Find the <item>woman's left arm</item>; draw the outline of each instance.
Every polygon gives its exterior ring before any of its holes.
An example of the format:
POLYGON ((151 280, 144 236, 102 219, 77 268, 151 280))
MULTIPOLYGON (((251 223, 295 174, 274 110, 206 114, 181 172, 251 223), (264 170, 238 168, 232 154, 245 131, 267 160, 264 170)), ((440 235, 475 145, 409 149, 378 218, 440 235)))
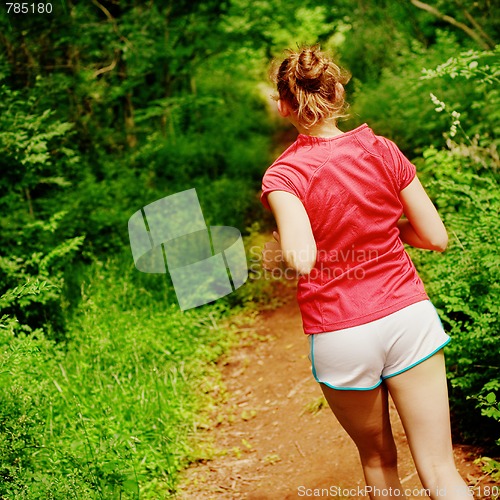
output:
POLYGON ((284 191, 273 191, 268 194, 268 201, 276 221, 278 227, 279 237, 279 241, 285 262, 292 268, 301 274, 306 275, 310 272, 316 263, 317 251, 316 244, 308 215, 300 199, 292 194, 284 191))

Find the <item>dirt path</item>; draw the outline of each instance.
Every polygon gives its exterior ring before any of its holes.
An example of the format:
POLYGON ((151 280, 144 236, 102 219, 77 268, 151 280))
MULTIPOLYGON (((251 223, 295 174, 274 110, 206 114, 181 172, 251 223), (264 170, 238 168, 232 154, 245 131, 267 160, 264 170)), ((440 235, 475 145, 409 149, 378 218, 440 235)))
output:
MULTIPOLYGON (((218 499, 279 500, 322 496, 343 499, 369 498, 363 493, 364 482, 356 449, 325 403, 320 388, 311 375, 306 336, 302 332, 300 314, 294 298, 274 312, 261 314, 253 327, 261 339, 237 346, 221 365, 223 380, 229 394, 224 404, 215 410, 214 420, 221 422, 208 431, 221 453, 212 460, 196 464, 186 471, 179 496, 181 500, 197 499, 218 499)), ((391 409, 395 436, 399 451, 400 473, 404 487, 415 492, 410 498, 424 498, 419 491, 422 487, 416 474, 399 418, 391 409)), ((458 467, 471 484, 484 484, 485 479, 479 468, 472 463, 472 449, 457 446, 455 450, 458 467)))

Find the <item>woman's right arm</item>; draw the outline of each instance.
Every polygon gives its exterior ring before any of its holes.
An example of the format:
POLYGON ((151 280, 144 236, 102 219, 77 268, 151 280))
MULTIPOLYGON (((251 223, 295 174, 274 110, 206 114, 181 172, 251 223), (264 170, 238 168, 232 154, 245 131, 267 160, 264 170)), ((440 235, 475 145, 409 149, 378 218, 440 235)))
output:
POLYGON ((400 237, 403 242, 415 247, 443 252, 446 248, 448 243, 448 236, 444 225, 437 211, 417 177, 415 177, 411 183, 400 192, 400 196, 403 206, 403 211, 406 218, 398 221, 398 227, 400 231, 400 237))
POLYGON ((282 191, 271 191, 268 196, 268 201, 276 221, 278 228, 278 238, 284 259, 287 265, 296 271, 301 274, 306 275, 312 270, 316 262, 317 250, 315 241, 308 215, 300 199, 291 193, 282 191))

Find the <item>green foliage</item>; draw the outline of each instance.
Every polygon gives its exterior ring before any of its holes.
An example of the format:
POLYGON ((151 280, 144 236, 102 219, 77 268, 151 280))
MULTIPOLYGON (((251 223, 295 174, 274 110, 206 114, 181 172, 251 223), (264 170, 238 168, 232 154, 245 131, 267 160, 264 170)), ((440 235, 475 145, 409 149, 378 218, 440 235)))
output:
POLYGON ((412 24, 415 14, 407 3, 389 0, 382 1, 356 2, 348 2, 348 7, 344 10, 342 19, 339 24, 341 28, 340 32, 341 36, 333 36, 332 42, 339 47, 342 62, 349 68, 357 81, 367 83, 376 83, 384 72, 396 73, 400 67, 401 62, 405 59, 412 44, 417 44, 417 40, 409 35, 414 28, 412 24))
MULTIPOLYGON (((204 451, 193 442, 193 434, 206 424, 199 410, 209 403, 210 379, 216 376, 213 363, 234 339, 231 329, 222 323, 220 306, 211 306, 184 313, 180 312, 176 306, 151 297, 150 288, 130 287, 130 277, 135 271, 129 264, 108 262, 105 266, 97 261, 83 288, 83 299, 69 328, 66 345, 57 345, 47 340, 39 330, 30 335, 14 335, 13 327, 1 328, 0 373, 4 389, 0 395, 0 497, 5 498, 164 498, 174 491, 179 470, 204 451)), ((34 286, 10 293, 14 295, 37 293, 39 287, 34 286)))
MULTIPOLYGON (((5 292, 0 298, 0 308, 6 315, 14 317, 17 325, 16 330, 23 330, 27 332, 43 327, 52 332, 56 337, 60 335, 63 329, 62 304, 61 300, 64 281, 64 269, 72 259, 83 243, 84 237, 77 237, 63 241, 53 248, 48 248, 45 253, 41 251, 31 253, 26 256, 20 251, 18 256, 14 254, 8 257, 0 257, 0 291, 5 292)), ((19 241, 20 245, 29 235, 29 229, 36 229, 37 233, 51 232, 57 224, 57 214, 47 223, 37 221, 27 228, 19 241)), ((38 234, 38 240, 43 242, 43 238, 38 234)), ((25 248, 29 251, 29 244, 25 248)))
MULTIPOLYGON (((424 69, 422 79, 436 81, 436 79, 448 81, 451 85, 458 83, 462 86, 465 81, 473 86, 474 92, 468 101, 458 103, 442 102, 435 96, 431 95, 431 99, 435 104, 439 103, 436 111, 440 112, 444 111, 451 119, 452 124, 449 136, 454 137, 457 131, 457 126, 460 126, 468 147, 472 152, 486 148, 490 150, 475 155, 475 161, 481 162, 481 157, 486 156, 496 160, 497 164, 489 162, 493 168, 498 168, 498 148, 499 144, 498 135, 500 128, 498 124, 500 117, 500 92, 497 87, 500 80, 500 67, 498 63, 500 52, 500 45, 491 51, 466 51, 440 65, 434 70, 424 69), (461 114, 465 114, 467 126, 465 131, 460 121, 461 114), (487 106, 482 105, 486 102, 487 106)), ((450 143, 449 148, 456 148, 456 144, 450 143)), ((463 149, 463 155, 471 152, 463 149)), ((483 161, 483 165, 487 164, 483 161)))
MULTIPOLYGON (((427 50, 416 40, 409 49, 404 49, 399 65, 382 69, 380 79, 363 82, 358 79, 354 80, 354 90, 352 112, 356 124, 365 120, 379 133, 395 140, 399 147, 410 156, 420 153, 430 145, 438 147, 441 143, 441 136, 449 130, 449 120, 445 114, 436 115, 434 104, 427 98, 432 92, 441 100, 446 102, 449 107, 461 113, 463 121, 469 125, 471 135, 479 132, 478 125, 483 122, 483 130, 496 122, 497 111, 493 108, 479 106, 474 103, 483 102, 487 94, 498 95, 497 91, 486 84, 476 80, 460 78, 460 82, 448 75, 442 78, 429 78, 432 73, 429 69, 422 77, 422 68, 436 66, 445 57, 450 57, 457 52, 457 41, 446 32, 438 32, 437 43, 427 50)), ((488 56, 480 59, 486 65, 488 56)))
POLYGON ((500 53, 500 46, 497 45, 494 50, 488 51, 483 51, 471 50, 462 53, 457 57, 451 57, 446 62, 439 65, 434 69, 424 69, 424 78, 433 79, 437 77, 449 76, 453 79, 460 77, 468 80, 473 78, 477 82, 485 83, 490 85, 500 83, 500 70, 496 61, 500 53))
POLYGON ((61 332, 63 327, 61 300, 64 267, 70 262, 83 242, 83 237, 70 235, 61 237, 58 231, 61 221, 67 214, 56 205, 49 208, 46 200, 69 188, 80 157, 70 143, 72 124, 56 119, 53 111, 40 109, 35 95, 20 90, 14 91, 2 84, 0 106, 0 162, 2 169, 0 180, 1 191, 0 202, 3 229, 0 238, 3 254, 0 258, 0 293, 8 292, 1 299, 2 310, 18 320, 17 328, 26 331, 43 327, 61 332), (23 293, 38 281, 44 284, 36 293, 23 293))
POLYGON ((207 225, 226 225, 241 228, 245 227, 245 215, 254 213, 257 208, 258 200, 255 196, 255 191, 249 182, 242 179, 238 179, 222 176, 216 180, 209 182, 202 178, 196 179, 195 185, 201 204, 207 225), (221 200, 224 200, 224 204, 221 204, 221 200))
MULTIPOLYGON (((425 178, 434 180, 428 184, 430 192, 444 220, 451 238, 449 248, 444 256, 415 251, 415 256, 428 284, 428 290, 453 340, 447 349, 452 408, 463 435, 469 438, 479 438, 492 447, 499 434, 495 422, 499 415, 492 406, 496 400, 500 386, 498 356, 500 349, 500 262, 498 256, 500 197, 497 145, 491 137, 492 123, 487 120, 475 128, 476 132, 472 140, 464 128, 459 113, 447 104, 432 97, 439 113, 445 111, 451 119, 450 131, 447 135, 447 149, 438 150, 432 147, 424 151, 424 162, 420 169, 425 178), (484 421, 480 416, 488 416, 494 419, 484 421)), ((446 65, 446 72, 456 72, 455 78, 476 78, 475 85, 489 84, 490 78, 481 71, 471 75, 456 68, 470 67, 471 52, 467 52, 461 57, 455 58, 453 65, 446 65)), ((497 74, 498 62, 491 69, 491 74, 497 74)), ((474 60, 482 60, 482 54, 474 54, 474 60)), ((468 105, 472 108, 479 102, 478 98, 468 105)), ((440 70, 433 74, 435 79, 444 69, 443 65, 440 70)))
MULTIPOLYGON (((3 187, 6 187, 6 181, 14 185, 17 192, 22 196, 28 191, 42 185, 64 187, 68 186, 68 182, 65 178, 65 174, 78 160, 77 154, 68 142, 69 133, 72 129, 72 124, 54 119, 55 113, 49 109, 40 112, 36 112, 36 98, 32 95, 26 99, 26 94, 20 91, 13 91, 4 85, 0 89, 0 159, 3 172, 2 180, 3 187)), ((34 207, 30 204, 30 213, 34 207)), ((26 200, 31 203, 31 199, 26 200)))
POLYGON ((497 401, 497 394, 494 392, 487 392, 494 390, 498 391, 500 388, 500 380, 492 380, 484 386, 482 393, 478 397, 478 406, 481 410, 481 414, 494 419, 500 422, 500 401, 497 401))
POLYGON ((282 297, 280 293, 280 287, 294 287, 294 281, 274 276, 263 269, 262 264, 262 253, 266 242, 272 240, 272 236, 264 231, 262 226, 259 222, 255 222, 245 230, 247 234, 243 236, 248 266, 248 279, 246 283, 232 294, 228 295, 224 300, 232 309, 236 307, 243 307, 245 312, 245 316, 249 315, 251 311, 260 311, 274 309, 282 304, 282 297))
MULTIPOLYGON (((46 339, 40 329, 32 331, 28 334, 20 331, 18 321, 11 317, 4 315, 0 323, 0 382, 3 388, 0 394, 0 494, 1 498, 66 498, 71 495, 83 499, 90 491, 74 479, 80 473, 76 470, 69 471, 68 477, 62 482, 60 477, 53 481, 49 472, 53 464, 45 471, 37 469, 40 461, 49 465, 55 451, 44 437, 53 432, 52 420, 54 387, 51 378, 57 369, 58 351, 52 342, 46 339)), ((20 300, 44 294, 47 287, 46 283, 32 282, 12 290, 2 296, 2 306, 14 299, 20 300)))
POLYGON ((439 180, 432 189, 451 236, 451 242, 445 256, 426 256, 422 269, 427 279, 429 291, 453 340, 448 349, 449 377, 454 390, 451 395, 454 408, 464 422, 463 429, 471 428, 472 415, 478 415, 472 403, 466 401, 466 396, 478 394, 489 381, 498 380, 498 354, 500 347, 499 324, 500 267, 497 254, 499 232, 497 224, 500 206, 499 185, 491 179, 470 175, 469 180, 474 184, 464 184, 451 180, 439 180))

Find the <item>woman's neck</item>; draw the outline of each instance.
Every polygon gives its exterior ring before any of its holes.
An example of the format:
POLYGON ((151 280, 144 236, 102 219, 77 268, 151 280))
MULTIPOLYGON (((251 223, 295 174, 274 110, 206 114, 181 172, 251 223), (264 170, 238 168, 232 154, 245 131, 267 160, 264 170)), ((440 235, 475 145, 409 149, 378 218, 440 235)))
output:
POLYGON ((339 129, 337 127, 335 122, 327 121, 323 121, 318 123, 312 127, 307 129, 303 127, 297 122, 294 119, 292 122, 296 128, 299 133, 302 134, 314 137, 321 137, 325 138, 332 137, 343 134, 343 132, 339 129))

